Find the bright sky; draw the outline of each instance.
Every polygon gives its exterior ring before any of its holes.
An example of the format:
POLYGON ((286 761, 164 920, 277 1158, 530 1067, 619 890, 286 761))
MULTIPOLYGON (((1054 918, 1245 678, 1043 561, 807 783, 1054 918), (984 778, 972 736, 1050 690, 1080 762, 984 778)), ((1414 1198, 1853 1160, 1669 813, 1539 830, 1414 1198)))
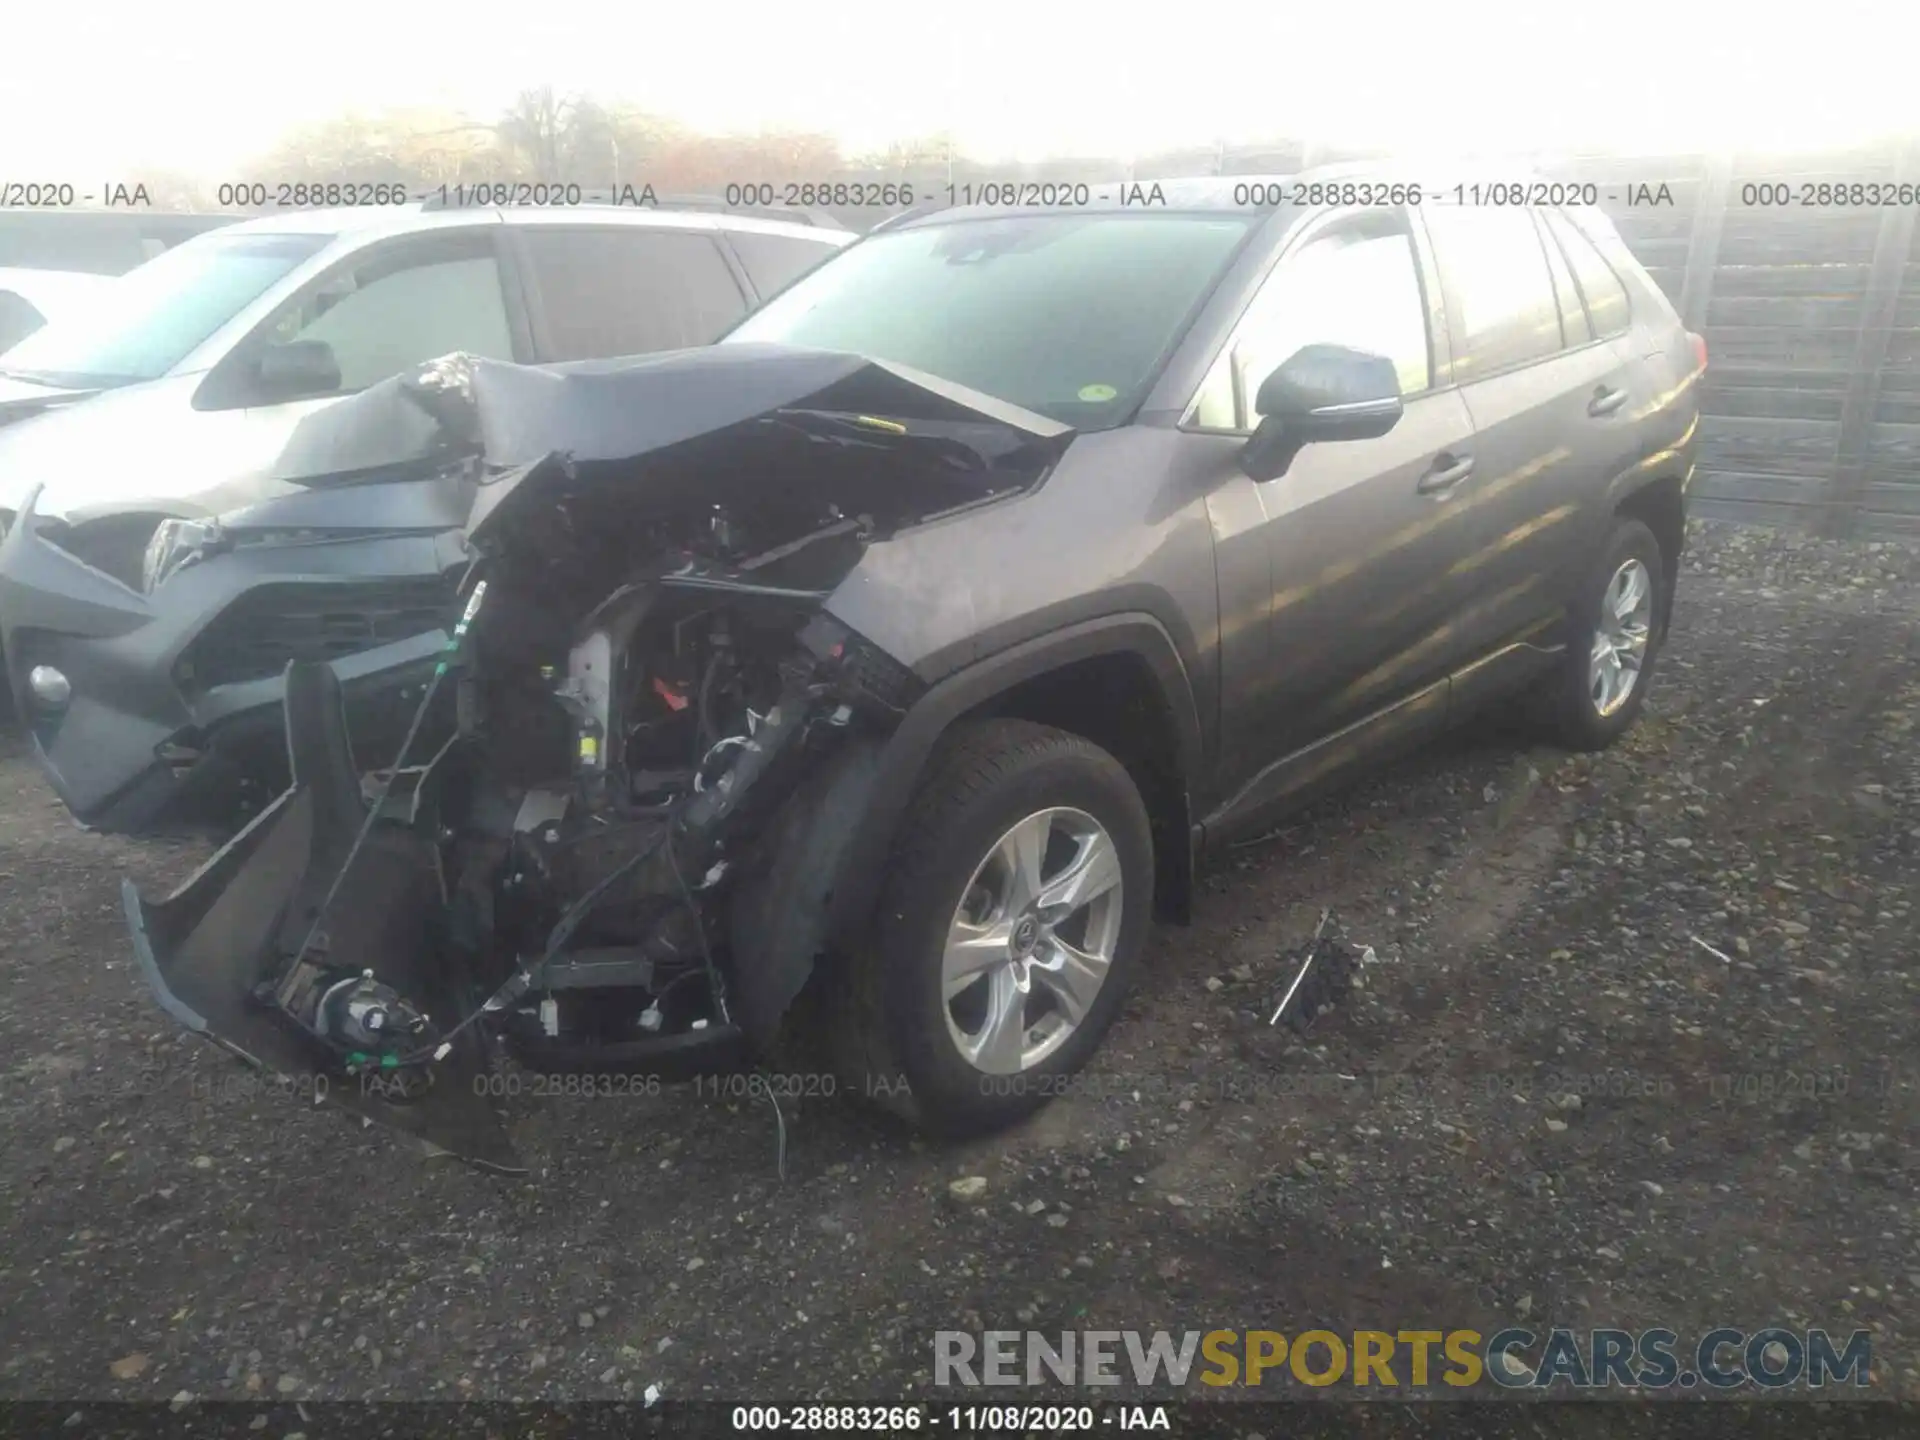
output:
POLYGON ((261 179, 245 163, 290 126, 355 110, 444 105, 490 119, 530 85, 589 92, 724 132, 779 126, 827 131, 855 150, 948 129, 966 151, 989 159, 1129 151, 1286 135, 1452 151, 1602 145, 1619 151, 1805 148, 1920 124, 1913 72, 1920 8, 1910 0, 1465 0, 1297 5, 1274 0, 1151 7, 1118 0, 1096 9, 993 0, 918 6, 903 0, 732 0, 724 6, 603 0, 415 6, 390 0, 330 0, 289 9, 252 0, 91 0, 84 4, 12 6, 5 23, 11 60, 0 93, 0 180, 112 180, 153 166, 213 179, 261 179))

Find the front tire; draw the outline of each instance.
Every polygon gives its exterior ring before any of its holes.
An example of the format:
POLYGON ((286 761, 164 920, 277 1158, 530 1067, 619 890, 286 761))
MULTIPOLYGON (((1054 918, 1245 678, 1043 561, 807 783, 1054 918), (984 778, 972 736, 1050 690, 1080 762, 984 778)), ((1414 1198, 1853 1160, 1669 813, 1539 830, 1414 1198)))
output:
POLYGON ((1022 720, 965 723, 943 741, 909 810, 883 890, 871 944, 848 965, 835 1016, 843 1076, 855 1091, 935 1133, 971 1134, 1005 1127, 1037 1109, 1093 1054, 1117 1014, 1151 922, 1154 864, 1149 815, 1126 770, 1110 754, 1078 736, 1022 720))
POLYGON ((1611 745, 1634 724, 1643 706, 1661 641, 1669 597, 1664 594, 1667 571, 1659 544, 1651 529, 1636 518, 1618 518, 1598 561, 1585 579, 1570 616, 1567 652, 1558 671, 1549 677, 1545 701, 1553 738, 1573 751, 1598 751, 1611 745))

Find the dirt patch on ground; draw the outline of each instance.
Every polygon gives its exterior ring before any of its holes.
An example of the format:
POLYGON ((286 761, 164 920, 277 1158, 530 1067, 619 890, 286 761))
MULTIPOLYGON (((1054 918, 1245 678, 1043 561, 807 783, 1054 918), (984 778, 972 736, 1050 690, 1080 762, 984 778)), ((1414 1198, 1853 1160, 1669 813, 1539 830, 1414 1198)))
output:
POLYGON ((176 1033, 138 984, 123 934, 120 876, 162 886, 192 866, 193 848, 122 844, 75 830, 13 741, 0 762, 0 1211, 9 1218, 0 1274, 0 1393, 12 1397, 621 1397, 662 1381, 673 1396, 852 1399, 924 1390, 935 1328, 1483 1327, 1507 1320, 1679 1330, 1775 1323, 1873 1332, 1877 1393, 1920 1395, 1920 1228, 1916 1228, 1916 868, 1920 868, 1920 563, 1900 547, 1848 548, 1702 528, 1647 717, 1615 752, 1575 759, 1490 732, 1467 736, 1232 852, 1209 871, 1196 925, 1157 934, 1143 981, 1085 1083, 1016 1133, 963 1147, 925 1145, 845 1102, 788 1102, 787 1178, 776 1175, 774 1118, 767 1104, 721 1092, 515 1103, 515 1140, 536 1167, 525 1183, 422 1163, 383 1133, 258 1092, 235 1064, 176 1033), (1353 997, 1302 1039, 1265 1025, 1285 946, 1309 935, 1325 906, 1342 934, 1375 950, 1353 997), (956 1206, 949 1181, 984 1176, 983 1203, 956 1206))

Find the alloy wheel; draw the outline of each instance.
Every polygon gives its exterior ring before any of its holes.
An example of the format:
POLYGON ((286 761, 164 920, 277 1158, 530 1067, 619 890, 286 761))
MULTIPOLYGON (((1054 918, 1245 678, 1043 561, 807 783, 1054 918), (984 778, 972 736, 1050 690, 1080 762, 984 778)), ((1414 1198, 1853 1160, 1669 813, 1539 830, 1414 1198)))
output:
POLYGON ((1645 663, 1651 624, 1653 590, 1650 572, 1642 560, 1630 557, 1618 567, 1608 584, 1601 601, 1590 659, 1589 692, 1597 714, 1604 718, 1617 712, 1635 692, 1645 663))
POLYGON ((1086 1018, 1104 988, 1120 936, 1124 885, 1118 849, 1105 827, 1080 809, 1055 807, 1033 813, 1009 828, 977 865, 950 922, 942 963, 942 996, 949 1035, 963 1057, 981 1072, 1008 1076, 1030 1070, 1056 1052, 1086 1018))

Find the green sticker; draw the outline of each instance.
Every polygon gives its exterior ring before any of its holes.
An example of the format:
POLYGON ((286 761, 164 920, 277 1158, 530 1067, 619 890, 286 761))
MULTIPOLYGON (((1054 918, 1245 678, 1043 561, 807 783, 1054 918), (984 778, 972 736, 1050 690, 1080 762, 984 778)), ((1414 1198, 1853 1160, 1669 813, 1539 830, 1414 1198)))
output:
POLYGON ((1082 402, 1097 403, 1109 401, 1116 397, 1118 391, 1110 385, 1096 383, 1084 386, 1078 392, 1078 397, 1082 402))

